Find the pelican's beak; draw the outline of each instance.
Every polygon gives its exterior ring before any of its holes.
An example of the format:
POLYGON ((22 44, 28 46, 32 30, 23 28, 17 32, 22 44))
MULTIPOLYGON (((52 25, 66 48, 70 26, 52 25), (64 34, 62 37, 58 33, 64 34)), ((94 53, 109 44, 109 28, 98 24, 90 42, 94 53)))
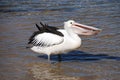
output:
POLYGON ((80 24, 75 22, 75 23, 72 24, 73 31, 78 34, 81 35, 95 35, 99 33, 100 31, 101 33, 101 29, 90 26, 84 25, 85 24, 80 24))

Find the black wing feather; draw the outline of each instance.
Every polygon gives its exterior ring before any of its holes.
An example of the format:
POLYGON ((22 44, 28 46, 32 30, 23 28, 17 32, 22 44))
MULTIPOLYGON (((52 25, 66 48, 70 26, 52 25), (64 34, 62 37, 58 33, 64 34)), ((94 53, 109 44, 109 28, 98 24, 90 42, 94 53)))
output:
POLYGON ((40 32, 42 29, 41 30, 42 26, 41 28, 36 24, 36 28, 37 27, 40 32))

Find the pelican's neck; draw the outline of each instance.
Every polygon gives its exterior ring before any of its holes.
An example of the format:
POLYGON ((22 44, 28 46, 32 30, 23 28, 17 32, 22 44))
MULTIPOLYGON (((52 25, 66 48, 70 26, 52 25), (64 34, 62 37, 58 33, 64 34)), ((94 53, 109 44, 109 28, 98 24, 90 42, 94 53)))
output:
POLYGON ((69 37, 70 37, 75 40, 79 40, 81 38, 72 30, 73 29, 65 26, 64 27, 65 29, 69 37))

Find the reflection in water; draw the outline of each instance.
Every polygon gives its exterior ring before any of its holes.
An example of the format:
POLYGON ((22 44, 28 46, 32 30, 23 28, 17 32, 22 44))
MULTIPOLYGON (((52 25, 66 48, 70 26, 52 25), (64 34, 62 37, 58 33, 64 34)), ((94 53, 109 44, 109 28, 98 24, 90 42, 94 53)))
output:
MULTIPOLYGON (((101 54, 91 54, 86 52, 75 50, 76 51, 72 51, 66 54, 61 54, 62 62, 65 61, 79 61, 84 62, 91 61, 95 61, 107 59, 115 60, 119 61, 120 59, 120 57, 116 56, 108 56, 110 55, 99 53, 101 54)), ((58 61, 58 56, 56 55, 52 55, 51 58, 52 61, 58 61)), ((45 55, 41 55, 37 57, 46 59, 49 58, 45 55)))
POLYGON ((65 64, 59 63, 54 64, 42 63, 33 63, 28 65, 31 66, 30 71, 32 74, 34 79, 49 80, 54 80, 52 79, 56 80, 60 79, 58 80, 89 80, 90 77, 90 80, 92 79, 96 79, 97 76, 93 75, 85 75, 85 77, 83 73, 83 75, 80 76, 82 77, 74 77, 76 76, 68 75, 69 74, 70 74, 74 72, 78 73, 78 71, 73 69, 68 66, 69 67, 65 66, 63 65, 65 64), (68 68, 68 70, 65 69, 68 68))
POLYGON ((0 67, 0 79, 5 80, 15 80, 13 79, 22 80, 46 80, 44 79, 51 80, 87 80, 118 80, 120 79, 119 74, 120 76, 120 63, 119 65, 120 57, 120 32, 119 28, 120 14, 120 0, 58 0, 4 0, 0 0, 0 67), (103 30, 102 31, 99 35, 91 37, 85 37, 81 36, 82 38, 83 43, 81 47, 76 51, 72 52, 68 54, 63 54, 62 56, 62 60, 64 60, 60 63, 57 63, 56 61, 57 61, 57 56, 53 55, 51 59, 56 62, 53 64, 49 64, 46 59, 47 57, 40 54, 36 54, 28 49, 25 48, 29 37, 36 29, 34 24, 39 22, 41 21, 48 24, 63 28, 63 22, 70 19, 73 19, 78 22, 84 24, 94 26, 99 28, 103 30), (30 78, 33 77, 34 79, 30 78))

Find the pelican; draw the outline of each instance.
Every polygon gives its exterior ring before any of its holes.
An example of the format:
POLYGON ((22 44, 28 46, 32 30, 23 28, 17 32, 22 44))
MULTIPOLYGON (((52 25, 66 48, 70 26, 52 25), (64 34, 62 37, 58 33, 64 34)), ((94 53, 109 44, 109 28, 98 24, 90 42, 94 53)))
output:
POLYGON ((47 54, 48 56, 48 61, 50 61, 50 55, 53 54, 58 54, 58 55, 62 53, 68 52, 76 49, 80 47, 81 45, 81 37, 80 39, 79 35, 93 35, 98 34, 101 30, 101 29, 90 26, 89 26, 75 22, 74 20, 69 20, 65 22, 64 23, 64 29, 60 29, 55 27, 52 27, 48 25, 44 24, 40 22, 41 26, 40 26, 36 24, 36 26, 38 29, 38 31, 34 32, 30 38, 29 37, 28 48, 29 48, 33 51, 37 53, 38 53, 42 54, 40 53, 47 54))

